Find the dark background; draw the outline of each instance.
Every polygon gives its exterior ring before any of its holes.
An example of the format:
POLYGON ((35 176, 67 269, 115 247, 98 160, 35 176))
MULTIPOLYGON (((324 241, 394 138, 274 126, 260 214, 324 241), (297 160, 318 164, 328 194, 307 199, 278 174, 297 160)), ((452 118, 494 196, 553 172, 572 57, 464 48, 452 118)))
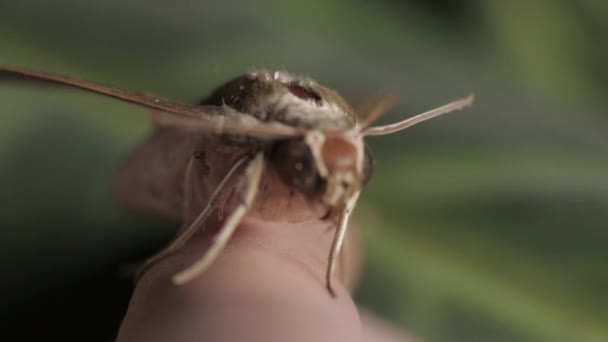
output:
MULTIPOLYGON (((408 116, 475 92, 475 108, 437 119, 396 135, 369 139, 378 159, 375 176, 363 194, 356 218, 364 233, 365 266, 356 301, 427 341, 608 341, 608 112, 608 43, 608 3, 601 0, 476 1, 470 0, 346 1, 340 0, 276 1, 95 1, 0 1, 0 63, 30 67, 190 101, 198 100, 218 84, 253 67, 283 68, 310 76, 352 98, 390 90, 399 94, 399 104, 380 120, 384 122, 408 116)), ((60 338, 67 340, 112 341, 131 294, 128 264, 141 260, 166 242, 177 225, 120 209, 108 192, 112 172, 128 151, 146 136, 151 128, 142 110, 98 96, 68 91, 28 88, 4 83, 0 85, 0 247, 2 324, 14 329, 23 340, 60 338)))

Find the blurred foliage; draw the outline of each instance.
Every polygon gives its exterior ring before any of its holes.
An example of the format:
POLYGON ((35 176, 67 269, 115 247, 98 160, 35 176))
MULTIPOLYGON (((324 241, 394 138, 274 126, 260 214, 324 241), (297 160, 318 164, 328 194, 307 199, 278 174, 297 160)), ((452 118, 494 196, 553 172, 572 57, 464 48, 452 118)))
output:
MULTIPOLYGON (((378 159, 376 174, 363 196, 357 217, 365 235, 366 264, 356 300, 428 341, 608 341, 608 180, 608 124, 606 92, 608 88, 608 3, 600 0, 479 1, 465 0, 352 1, 336 0, 230 2, 180 1, 169 4, 157 1, 40 1, 0 2, 0 63, 20 65, 194 101, 225 80, 252 67, 276 67, 307 74, 353 98, 389 90, 399 92, 402 101, 380 121, 395 120, 474 92, 477 99, 474 108, 418 126, 398 135, 369 139, 378 159)), ((76 339, 82 331, 99 331, 100 341, 112 338, 129 296, 130 284, 117 268, 151 253, 169 238, 175 225, 130 213, 114 204, 108 188, 113 170, 129 150, 151 129, 139 109, 92 95, 0 84, 0 177, 2 184, 0 215, 4 278, 1 302, 9 323, 24 320, 45 326, 44 334, 76 339), (65 322, 73 322, 67 333, 65 322)))

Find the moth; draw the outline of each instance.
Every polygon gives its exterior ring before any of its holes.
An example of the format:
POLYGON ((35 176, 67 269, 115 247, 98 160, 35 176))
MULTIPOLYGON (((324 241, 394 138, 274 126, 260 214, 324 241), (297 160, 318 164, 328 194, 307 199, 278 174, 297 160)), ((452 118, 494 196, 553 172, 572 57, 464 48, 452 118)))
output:
POLYGON ((326 271, 326 287, 332 296, 336 295, 334 274, 351 215, 362 190, 372 175, 374 157, 364 138, 394 133, 435 117, 473 105, 473 95, 391 124, 376 126, 371 125, 393 102, 387 98, 380 98, 358 113, 335 91, 309 78, 280 71, 256 70, 236 77, 219 86, 200 102, 191 104, 173 100, 152 94, 127 91, 88 81, 10 66, 0 66, 0 79, 38 82, 80 89, 149 108, 151 122, 155 128, 150 137, 131 154, 117 173, 115 184, 116 193, 128 205, 180 220, 183 228, 168 246, 145 262, 139 273, 179 249, 193 236, 204 227, 212 212, 221 211, 226 213, 211 245, 197 261, 173 276, 172 280, 177 286, 189 282, 207 269, 225 246, 241 221, 246 217, 257 217, 264 220, 296 222, 313 218, 328 221, 334 230, 326 271))

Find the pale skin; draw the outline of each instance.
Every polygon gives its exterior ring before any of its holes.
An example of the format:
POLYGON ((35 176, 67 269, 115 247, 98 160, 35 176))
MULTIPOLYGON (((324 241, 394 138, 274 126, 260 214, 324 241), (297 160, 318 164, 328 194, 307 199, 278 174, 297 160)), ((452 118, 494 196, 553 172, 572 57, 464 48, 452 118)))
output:
POLYGON ((218 222, 210 223, 212 227, 188 241, 180 250, 151 267, 137 283, 129 308, 120 328, 117 341, 307 341, 412 341, 405 334, 359 310, 353 301, 350 293, 356 282, 360 259, 355 230, 350 230, 343 250, 344 254, 336 274, 336 298, 330 296, 324 286, 328 251, 334 235, 327 230, 327 224, 316 220, 296 224, 272 223, 249 219, 241 223, 225 249, 206 272, 185 285, 175 286, 171 281, 172 276, 197 259, 202 251, 209 247, 213 233, 220 227, 218 222))

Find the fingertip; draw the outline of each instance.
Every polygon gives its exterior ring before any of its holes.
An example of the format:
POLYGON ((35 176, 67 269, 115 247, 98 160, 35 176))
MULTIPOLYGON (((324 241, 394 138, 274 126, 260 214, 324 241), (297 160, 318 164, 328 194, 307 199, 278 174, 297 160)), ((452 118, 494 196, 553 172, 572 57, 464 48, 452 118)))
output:
POLYGON ((262 341, 334 341, 339 340, 358 341, 362 339, 363 334, 357 310, 344 283, 336 277, 329 288, 325 281, 326 257, 332 235, 324 233, 322 228, 308 224, 297 226, 253 223, 242 226, 226 248, 205 272, 183 284, 176 275, 201 256, 210 243, 210 236, 196 237, 181 250, 150 268, 138 283, 130 307, 121 327, 121 336, 144 336, 142 330, 159 330, 158 336, 175 336, 174 341, 183 334, 201 339, 229 341, 235 340, 262 341), (300 336, 293 336, 296 330, 300 336))

